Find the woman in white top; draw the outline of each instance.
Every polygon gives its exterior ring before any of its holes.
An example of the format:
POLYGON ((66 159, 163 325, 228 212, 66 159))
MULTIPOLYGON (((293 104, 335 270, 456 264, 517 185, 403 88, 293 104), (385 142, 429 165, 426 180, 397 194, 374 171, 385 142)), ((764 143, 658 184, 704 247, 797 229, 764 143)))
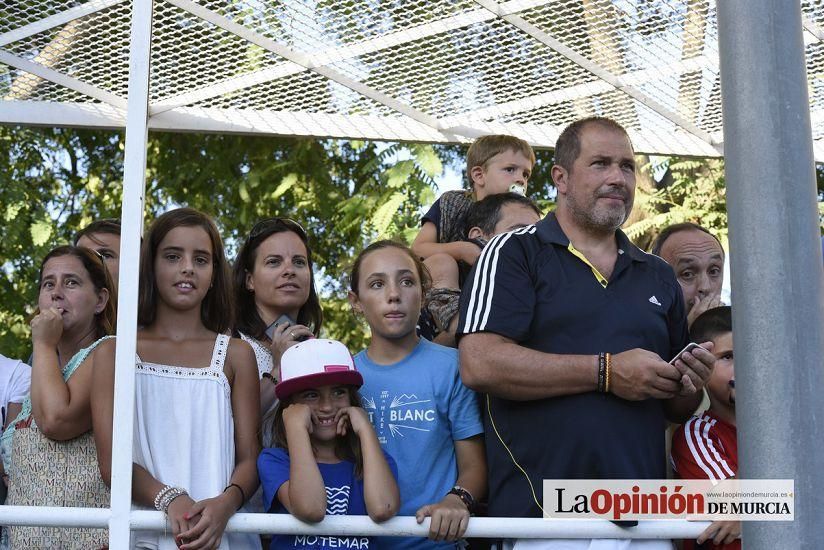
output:
MULTIPOLYGON (((134 532, 132 547, 168 549, 260 548, 258 536, 235 533, 223 535, 228 520, 258 487, 256 460, 259 450, 258 380, 253 352, 245 342, 225 336, 231 317, 228 267, 221 240, 213 221, 195 209, 181 208, 163 214, 152 224, 143 243, 139 292, 136 395, 134 445, 133 498, 136 504, 161 510, 167 513, 172 533, 134 532)), ((114 346, 107 342, 94 353, 95 389, 92 396, 93 419, 101 473, 108 484, 110 476, 114 364, 114 346)))
MULTIPOLYGON (((276 401, 274 388, 277 380, 279 356, 290 346, 309 337, 318 337, 322 324, 323 316, 314 284, 312 259, 306 232, 298 223, 286 218, 270 218, 257 222, 235 258, 233 274, 235 309, 234 334, 251 344, 255 352, 259 375, 261 379, 260 393, 261 415, 272 409, 276 401), (279 323, 276 328, 267 330, 270 325, 288 317, 289 321, 279 323)), ((264 427, 263 434, 270 434, 271 430, 264 427)))

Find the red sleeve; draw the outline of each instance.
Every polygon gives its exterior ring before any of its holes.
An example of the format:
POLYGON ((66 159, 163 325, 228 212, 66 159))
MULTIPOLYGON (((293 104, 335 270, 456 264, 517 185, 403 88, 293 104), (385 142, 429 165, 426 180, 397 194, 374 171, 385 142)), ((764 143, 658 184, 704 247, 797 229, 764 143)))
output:
POLYGON ((679 427, 673 437, 671 455, 673 468, 680 479, 710 479, 719 480, 734 477, 735 473, 730 465, 735 463, 727 456, 716 432, 710 422, 698 417, 693 417, 686 423, 679 427))

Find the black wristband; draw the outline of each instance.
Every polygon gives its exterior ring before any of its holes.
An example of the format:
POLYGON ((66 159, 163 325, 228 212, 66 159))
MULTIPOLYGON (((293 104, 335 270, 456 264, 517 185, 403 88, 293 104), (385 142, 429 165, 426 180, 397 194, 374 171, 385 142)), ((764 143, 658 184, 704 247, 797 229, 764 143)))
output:
POLYGON ((241 502, 237 509, 238 510, 243 507, 246 501, 246 496, 244 491, 239 485, 235 483, 231 483, 231 484, 227 486, 224 490, 224 492, 230 488, 233 487, 237 488, 241 495, 241 502))
POLYGON ((446 494, 453 494, 459 497, 460 499, 467 508, 471 515, 474 513, 476 506, 476 502, 474 498, 469 491, 458 485, 456 485, 446 494))
POLYGON ((606 353, 601 351, 598 355, 598 380, 597 391, 601 393, 606 393, 606 370, 607 372, 606 353))

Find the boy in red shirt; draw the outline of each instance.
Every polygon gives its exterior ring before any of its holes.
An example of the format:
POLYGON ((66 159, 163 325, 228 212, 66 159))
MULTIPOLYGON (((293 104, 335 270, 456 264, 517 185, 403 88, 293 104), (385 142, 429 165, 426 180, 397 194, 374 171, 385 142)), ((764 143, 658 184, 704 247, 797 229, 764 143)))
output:
MULTIPOLYGON (((678 429, 673 436, 671 458, 674 471, 679 478, 722 480, 735 477, 737 473, 737 448, 735 406, 735 387, 731 309, 728 305, 708 310, 696 318, 690 329, 690 341, 699 342, 713 341, 712 353, 716 358, 715 366, 706 387, 711 405, 709 409, 700 415, 694 416, 678 429)), ((741 526, 740 521, 715 521, 694 541, 684 541, 684 550, 704 548, 716 550, 741 550, 741 526)))

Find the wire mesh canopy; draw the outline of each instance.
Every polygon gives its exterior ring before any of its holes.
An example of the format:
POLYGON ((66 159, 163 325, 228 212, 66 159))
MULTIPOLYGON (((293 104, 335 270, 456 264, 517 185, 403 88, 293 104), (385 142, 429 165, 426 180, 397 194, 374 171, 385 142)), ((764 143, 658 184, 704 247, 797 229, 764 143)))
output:
MULTIPOLYGON (((560 129, 574 119, 590 115, 608 115, 627 127, 638 152, 719 157, 723 152, 721 98, 715 1, 705 0, 283 0, 154 0, 149 97, 149 128, 157 129, 434 142, 467 141, 488 133, 510 133, 524 138, 537 146, 553 147, 560 129)), ((0 0, 0 123, 125 128, 129 69, 131 0, 0 0)), ((815 157, 824 162, 824 0, 801 0, 815 157)))

